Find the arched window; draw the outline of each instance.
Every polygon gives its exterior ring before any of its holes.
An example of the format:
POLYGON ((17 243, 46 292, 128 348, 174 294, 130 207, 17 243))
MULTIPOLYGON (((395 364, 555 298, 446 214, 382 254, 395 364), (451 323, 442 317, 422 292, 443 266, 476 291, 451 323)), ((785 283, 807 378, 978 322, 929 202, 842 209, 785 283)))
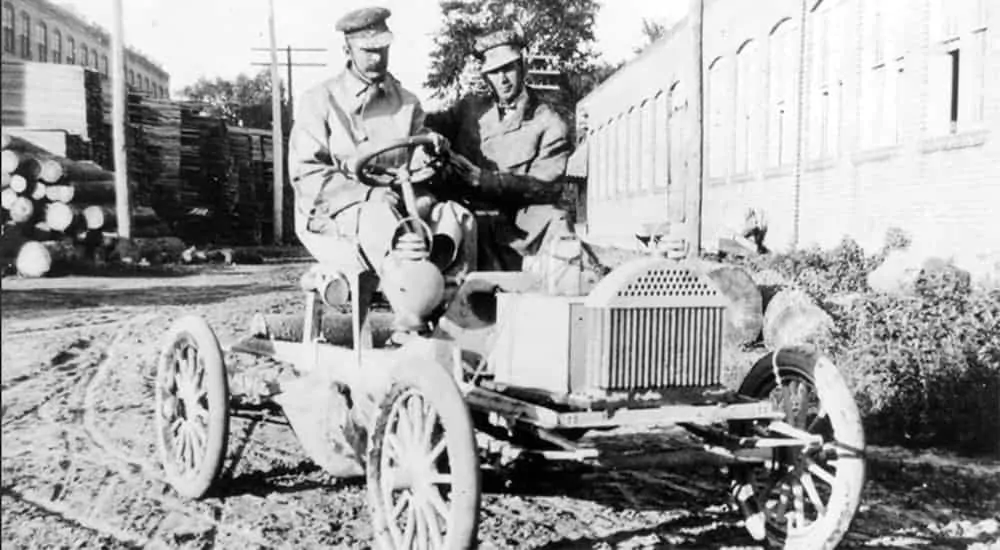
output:
POLYGON ((616 122, 616 174, 615 183, 616 196, 623 196, 627 191, 627 187, 629 175, 628 170, 628 127, 629 115, 623 112, 618 118, 616 122))
POLYGON ((60 29, 53 29, 52 59, 54 63, 63 63, 62 52, 63 47, 62 40, 62 35, 60 29))
POLYGON ((664 153, 656 148, 655 135, 655 128, 658 123, 657 112, 657 103, 654 97, 643 101, 640 110, 640 131, 641 159, 639 171, 641 175, 640 182, 641 189, 646 190, 653 188, 655 180, 655 171, 654 160, 655 156, 664 153))
POLYGON ((15 53, 15 11, 12 2, 5 2, 3 6, 2 24, 3 28, 3 52, 8 53, 15 53))
POLYGON ((658 188, 666 188, 669 181, 668 169, 670 152, 670 146, 667 139, 671 124, 670 113, 669 94, 661 90, 653 99, 654 107, 654 119, 653 140, 654 145, 653 166, 653 185, 658 188))
POLYGON ((708 123, 707 127, 708 135, 708 170, 710 178, 722 178, 728 176, 730 163, 730 146, 733 129, 732 120, 732 110, 731 79, 728 59, 719 56, 708 67, 708 84, 707 103, 708 123))
POLYGON ((76 64, 76 48, 75 39, 71 36, 67 38, 67 48, 66 63, 71 64, 76 64))
POLYGON ((40 20, 37 24, 37 59, 41 62, 47 62, 49 56, 48 31, 46 23, 40 20))
POLYGON ((80 51, 81 55, 80 64, 86 68, 89 64, 89 54, 90 50, 85 44, 81 44, 80 51))
POLYGON ((25 12, 21 12, 20 45, 20 54, 22 58, 31 60, 31 18, 29 14, 25 12))
POLYGON ((669 100, 669 134, 666 138, 669 151, 666 167, 668 181, 666 185, 670 188, 667 208, 668 220, 672 222, 684 222, 686 210, 687 174, 688 160, 686 147, 687 139, 689 102, 686 89, 682 82, 677 81, 670 87, 669 100))
POLYGON ((603 133, 602 127, 591 128, 588 140, 589 144, 588 149, 588 196, 593 197, 599 197, 602 189, 603 183, 602 146, 601 142, 603 133))
POLYGON ((785 18, 772 29, 769 37, 768 74, 768 155, 769 165, 775 167, 793 163, 796 140, 796 107, 795 103, 797 74, 797 37, 790 19, 785 18))
POLYGON ((905 18, 909 12, 901 8, 899 2, 883 2, 866 0, 863 13, 864 21, 863 27, 866 40, 863 44, 862 64, 860 125, 861 131, 861 145, 868 148, 889 146, 897 143, 900 131, 897 109, 902 88, 900 82, 903 72, 903 66, 905 18))
POLYGON ((759 143, 756 135, 758 126, 757 105, 759 98, 759 83, 760 79, 759 60, 756 40, 747 40, 737 51, 736 61, 737 67, 735 93, 736 97, 735 138, 734 154, 735 158, 735 174, 751 173, 757 169, 755 144, 759 143))
POLYGON ((96 49, 92 49, 91 52, 90 62, 91 68, 95 71, 99 71, 99 55, 96 49))
POLYGON ((614 155, 613 145, 614 143, 613 126, 612 121, 607 120, 601 128, 600 149, 600 153, 602 173, 599 194, 599 198, 608 198, 613 195, 614 175, 615 175, 613 163, 614 155))
POLYGON ((830 158, 839 155, 839 145, 842 90, 843 86, 843 57, 846 22, 843 7, 838 3, 827 0, 819 0, 809 15, 809 46, 810 67, 808 101, 809 124, 807 134, 808 155, 810 159, 830 158))
POLYGON ((101 59, 101 72, 105 77, 109 76, 109 63, 107 55, 103 55, 101 59))

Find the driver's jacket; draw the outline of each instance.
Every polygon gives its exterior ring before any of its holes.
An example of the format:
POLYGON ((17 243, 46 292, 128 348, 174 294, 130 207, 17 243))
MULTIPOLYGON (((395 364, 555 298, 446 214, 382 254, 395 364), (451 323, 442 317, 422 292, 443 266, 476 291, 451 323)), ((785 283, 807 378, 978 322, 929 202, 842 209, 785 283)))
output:
MULTIPOLYGON (((424 125, 425 115, 418 98, 406 89, 390 74, 380 86, 372 86, 358 78, 349 68, 304 93, 299 103, 289 142, 288 163, 291 182, 295 190, 295 216, 297 233, 307 228, 313 232, 323 232, 330 219, 351 206, 361 203, 367 198, 370 188, 356 180, 350 172, 353 161, 363 153, 366 146, 374 146, 426 132, 424 125)), ((404 161, 405 149, 387 152, 378 162, 398 165, 404 161)))

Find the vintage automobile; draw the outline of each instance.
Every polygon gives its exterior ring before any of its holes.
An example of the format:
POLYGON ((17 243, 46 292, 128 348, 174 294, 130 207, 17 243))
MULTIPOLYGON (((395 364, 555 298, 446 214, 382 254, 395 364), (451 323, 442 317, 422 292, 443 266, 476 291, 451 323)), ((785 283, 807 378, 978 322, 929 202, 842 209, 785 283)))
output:
MULTIPOLYGON (((371 299, 378 282, 369 272, 350 276, 350 313, 330 316, 329 275, 316 266, 304 280, 308 300, 298 328, 288 333, 259 326, 227 351, 256 354, 290 365, 296 373, 275 397, 310 457, 326 468, 331 453, 354 453, 364 470, 377 547, 466 549, 475 545, 479 516, 482 466, 504 466, 525 455, 554 460, 602 460, 600 452, 580 441, 587 432, 630 426, 681 426, 702 439, 708 451, 728 457, 735 504, 754 538, 788 548, 833 548, 842 540, 858 507, 865 477, 864 436, 856 404, 836 366, 823 355, 793 348, 765 354, 751 367, 738 392, 722 386, 724 327, 728 300, 695 263, 651 254, 617 267, 581 296, 551 295, 535 275, 517 272, 473 272, 453 294, 429 334, 391 345, 378 336, 384 317, 371 311, 371 299), (322 393, 331 386, 348 387, 356 410, 356 447, 335 449, 326 436, 333 428, 321 402, 304 404, 293 393, 305 389, 322 393)), ((162 352, 156 378, 157 438, 167 478, 178 493, 189 498, 203 498, 216 482, 226 455, 231 398, 223 348, 203 319, 190 316, 177 321, 162 352)), ((416 137, 380 147, 359 160, 357 172, 363 182, 379 186, 371 160, 376 154, 395 148, 417 149, 429 141, 416 137)), ((416 211, 410 171, 404 167, 390 174, 388 185, 400 186, 408 212, 416 211)), ((428 231, 410 218, 400 225, 409 237, 428 231)), ((410 254, 409 261, 426 262, 426 256, 410 254)), ((432 244, 425 233, 423 252, 432 244)))

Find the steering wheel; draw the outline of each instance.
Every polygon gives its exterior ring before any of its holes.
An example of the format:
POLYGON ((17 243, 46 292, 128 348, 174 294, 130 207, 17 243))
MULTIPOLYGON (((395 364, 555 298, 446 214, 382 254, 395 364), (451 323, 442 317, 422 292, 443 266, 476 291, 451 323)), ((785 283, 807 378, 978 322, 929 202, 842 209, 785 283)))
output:
POLYGON ((434 145, 439 142, 429 135, 420 135, 396 140, 390 141, 367 152, 355 161, 353 169, 360 182, 373 187, 398 185, 404 179, 417 183, 427 180, 439 168, 443 160, 443 154, 438 154, 424 167, 414 172, 410 173, 410 164, 413 158, 413 154, 418 148, 434 145), (375 157, 397 149, 407 149, 409 153, 407 160, 403 165, 395 169, 382 167, 372 164, 375 157), (392 177, 387 181, 381 181, 375 176, 387 176, 392 177))
POLYGON ((407 217, 401 220, 397 229, 410 221, 414 232, 423 232, 429 250, 432 237, 429 227, 418 217, 415 191, 413 185, 427 180, 437 172, 443 163, 444 155, 440 153, 434 156, 426 166, 412 173, 410 167, 414 152, 419 148, 442 143, 430 135, 420 135, 391 141, 368 151, 356 160, 353 167, 353 172, 361 183, 374 187, 389 187, 398 185, 401 189, 407 217), (406 162, 396 169, 377 166, 372 162, 377 156, 397 149, 405 149, 409 151, 406 162), (380 180, 378 176, 389 176, 380 180))

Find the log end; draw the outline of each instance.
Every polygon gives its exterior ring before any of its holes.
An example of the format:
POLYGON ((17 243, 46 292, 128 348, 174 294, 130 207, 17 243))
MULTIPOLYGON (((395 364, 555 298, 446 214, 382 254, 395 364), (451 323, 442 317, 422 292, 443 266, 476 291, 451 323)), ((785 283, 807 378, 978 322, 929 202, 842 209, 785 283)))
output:
POLYGON ((25 277, 37 278, 46 275, 52 267, 52 257, 48 250, 42 243, 35 241, 29 241, 24 244, 19 251, 15 262, 15 266, 19 274, 25 277))

